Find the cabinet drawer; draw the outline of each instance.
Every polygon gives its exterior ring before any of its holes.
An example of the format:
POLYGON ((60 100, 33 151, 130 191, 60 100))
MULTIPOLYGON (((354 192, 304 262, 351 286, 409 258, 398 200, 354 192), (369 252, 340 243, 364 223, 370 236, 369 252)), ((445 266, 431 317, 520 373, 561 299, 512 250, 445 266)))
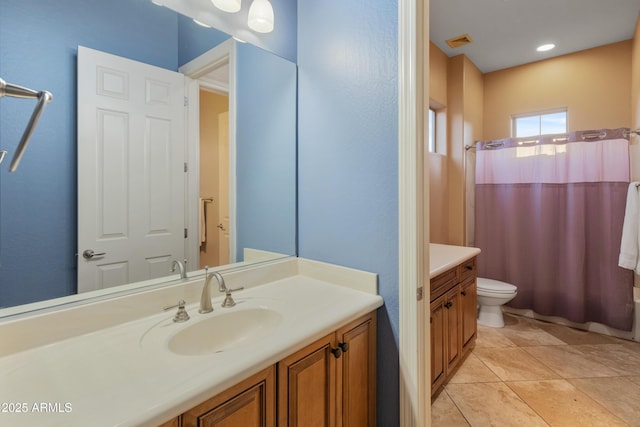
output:
POLYGON ((475 257, 466 261, 459 266, 460 270, 460 281, 464 281, 466 279, 470 277, 475 277, 477 274, 477 262, 475 257))
POLYGON ((431 301, 435 300, 439 296, 458 283, 458 268, 453 268, 435 277, 430 280, 431 297, 431 301))

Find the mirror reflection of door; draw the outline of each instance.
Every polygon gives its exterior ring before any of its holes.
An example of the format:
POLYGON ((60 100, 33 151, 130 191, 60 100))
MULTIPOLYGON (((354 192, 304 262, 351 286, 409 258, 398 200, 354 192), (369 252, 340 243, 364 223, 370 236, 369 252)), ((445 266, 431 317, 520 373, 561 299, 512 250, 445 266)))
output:
POLYGON ((200 210, 200 228, 199 232, 200 240, 200 268, 229 264, 229 112, 229 95, 206 89, 200 89, 200 210))
POLYGON ((184 240, 184 76, 178 73, 83 47, 78 48, 78 200, 78 233, 78 293, 166 276, 174 259, 181 260, 185 255, 184 240))

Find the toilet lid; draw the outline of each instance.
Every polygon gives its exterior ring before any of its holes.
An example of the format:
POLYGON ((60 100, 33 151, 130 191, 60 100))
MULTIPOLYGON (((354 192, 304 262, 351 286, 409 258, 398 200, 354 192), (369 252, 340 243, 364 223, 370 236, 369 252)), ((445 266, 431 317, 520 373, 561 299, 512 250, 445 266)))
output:
POLYGON ((517 292, 517 287, 511 284, 491 279, 483 278, 477 278, 477 287, 479 290, 483 290, 496 293, 513 293, 517 292))

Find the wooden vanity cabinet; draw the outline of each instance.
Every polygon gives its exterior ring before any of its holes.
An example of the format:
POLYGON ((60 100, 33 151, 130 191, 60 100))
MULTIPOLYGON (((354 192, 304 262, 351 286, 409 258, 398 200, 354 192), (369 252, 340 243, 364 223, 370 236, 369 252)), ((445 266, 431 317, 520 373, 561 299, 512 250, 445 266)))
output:
POLYGON ((289 356, 279 362, 184 413, 179 417, 165 423, 160 427, 276 427, 300 427, 315 426, 338 427, 374 427, 376 423, 376 312, 373 311, 289 356))
POLYGON ((462 349, 463 355, 467 353, 473 345, 477 336, 477 286, 476 277, 466 279, 466 280, 460 284, 461 315, 462 313, 461 328, 462 349))
POLYGON ((461 356, 459 315, 460 313, 460 300, 457 287, 455 287, 447 293, 438 297, 431 302, 431 353, 432 361, 431 365, 432 393, 440 387, 445 381, 448 374, 454 370, 459 361, 461 356))
POLYGON ((375 426, 376 372, 376 320, 374 312, 313 343, 278 363, 278 425, 282 427, 302 427, 310 425, 329 427, 364 427, 375 426))
POLYGON ((178 417, 171 419, 172 420, 166 422, 159 426, 160 427, 181 427, 180 422, 180 417, 178 417))
POLYGON ((431 347, 431 392, 432 396, 446 383, 464 357, 473 346, 477 335, 477 310, 476 305, 477 297, 476 280, 477 274, 476 259, 473 258, 431 279, 430 284, 431 291, 430 312, 431 347))
POLYGON ((306 420, 313 420, 313 424, 319 426, 335 426, 334 417, 336 402, 336 359, 332 352, 337 346, 334 333, 321 339, 293 354, 278 363, 278 426, 304 426, 306 420))
POLYGON ((227 426, 250 427, 276 427, 276 408, 275 399, 276 395, 275 366, 266 369, 195 407, 182 415, 182 427, 222 427, 227 426))
POLYGON ((375 427, 376 420, 376 313, 373 312, 340 329, 336 333, 339 347, 343 350, 341 360, 337 367, 337 387, 338 391, 337 402, 337 427, 375 427))

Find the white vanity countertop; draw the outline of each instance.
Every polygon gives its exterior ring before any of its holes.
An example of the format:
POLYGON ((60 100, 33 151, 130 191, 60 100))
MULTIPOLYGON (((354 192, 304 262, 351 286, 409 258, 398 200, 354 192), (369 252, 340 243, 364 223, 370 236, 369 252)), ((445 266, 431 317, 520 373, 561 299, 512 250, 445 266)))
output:
POLYGON ((329 268, 329 275, 319 274, 324 265, 311 263, 299 268, 297 274, 234 293, 237 304, 234 308, 221 308, 222 297, 214 299, 214 313, 198 314, 198 303, 188 303, 187 310, 192 319, 184 323, 171 323, 175 311, 165 312, 8 355, 0 358, 0 425, 23 426, 122 426, 155 425, 165 422, 331 332, 344 324, 381 306, 382 298, 374 293, 350 288, 327 280, 340 272, 329 268), (166 340, 149 339, 159 328, 174 331, 194 323, 204 316, 219 315, 251 307, 268 308, 279 312, 283 316, 278 330, 237 348, 202 356, 183 356, 172 353, 166 347, 166 340))
POLYGON ((430 279, 458 265, 463 262, 476 256, 481 252, 479 248, 437 244, 431 243, 429 248, 430 262, 430 279))

